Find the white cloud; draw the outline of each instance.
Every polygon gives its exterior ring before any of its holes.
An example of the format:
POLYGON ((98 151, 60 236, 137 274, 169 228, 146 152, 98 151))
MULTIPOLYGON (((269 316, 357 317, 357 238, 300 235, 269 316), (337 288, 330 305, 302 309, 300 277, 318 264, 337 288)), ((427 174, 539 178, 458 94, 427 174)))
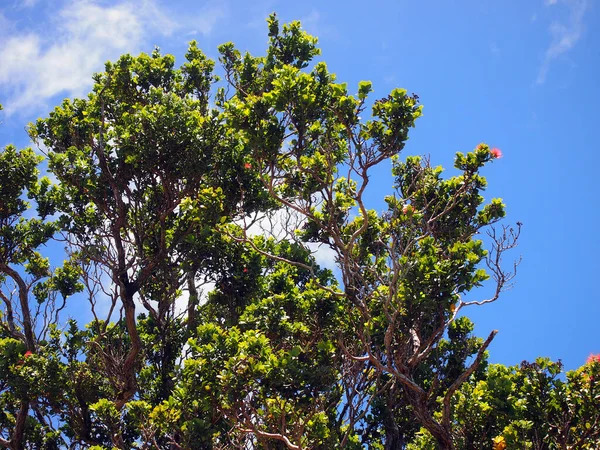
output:
MULTIPOLYGON (((538 85, 545 82, 551 63, 560 56, 565 54, 573 48, 582 35, 584 30, 584 26, 583 19, 588 5, 587 0, 560 0, 561 3, 567 6, 570 10, 570 15, 567 23, 554 22, 550 27, 550 32, 552 36, 552 40, 545 53, 543 62, 540 68, 537 80, 538 85)), ((545 5, 550 6, 559 3, 559 0, 547 0, 545 5)))
MULTIPOLYGON (((186 313, 188 307, 189 301, 189 291, 185 285, 182 291, 182 295, 178 297, 175 301, 173 309, 174 314, 178 316, 186 313)), ((199 305, 204 305, 208 300, 208 294, 215 289, 215 283, 204 280, 200 280, 197 287, 199 300, 199 305)))
POLYGON ((324 244, 318 243, 306 243, 305 245, 310 249, 313 254, 315 258, 316 263, 322 268, 326 268, 331 270, 335 273, 338 269, 337 262, 337 253, 329 246, 324 244))
POLYGON ((8 115, 19 111, 25 114, 34 109, 45 106, 48 100, 58 94, 74 97, 83 95, 91 87, 91 74, 102 69, 105 61, 115 59, 123 53, 136 53, 147 44, 147 40, 154 34, 168 36, 177 30, 193 25, 204 34, 209 33, 224 13, 222 7, 209 4, 202 9, 200 17, 188 17, 182 20, 176 19, 152 0, 135 1, 127 0, 109 7, 91 0, 79 1, 73 0, 65 5, 49 23, 47 32, 43 35, 32 33, 13 33, 5 39, 0 38, 0 89, 8 96, 1 99, 8 115))
MULTIPOLYGON (((299 213, 286 208, 281 208, 262 217, 249 226, 242 221, 235 222, 240 226, 246 229, 247 236, 254 236, 261 235, 278 240, 286 240, 286 239, 298 241, 294 231, 301 228, 307 220, 299 213)), ((309 250, 310 250, 315 259, 316 263, 323 268, 327 268, 335 272, 337 270, 336 257, 336 253, 327 245, 319 243, 301 243, 309 250)))

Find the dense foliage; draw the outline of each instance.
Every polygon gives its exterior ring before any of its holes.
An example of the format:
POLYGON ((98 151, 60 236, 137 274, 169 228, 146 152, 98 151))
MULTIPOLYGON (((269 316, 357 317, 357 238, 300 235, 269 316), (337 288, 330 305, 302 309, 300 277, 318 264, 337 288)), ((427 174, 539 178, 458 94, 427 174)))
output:
POLYGON ((421 113, 418 97, 396 88, 385 98, 370 100, 371 83, 360 82, 354 95, 321 62, 313 63, 320 50, 296 22, 280 27, 275 15, 269 18, 269 45, 265 56, 242 55, 231 43, 219 47, 222 77, 215 76, 215 64, 192 42, 180 69, 169 54, 125 55, 94 76, 94 87, 86 99, 67 100, 29 129, 41 152, 9 146, 0 152, 0 404, 0 446, 13 449, 93 448, 222 449, 512 449, 597 448, 600 443, 600 357, 563 377, 560 364, 543 359, 514 368, 488 364, 486 350, 497 332, 484 339, 475 337, 464 308, 494 302, 509 285, 517 266, 504 270, 501 256, 516 245, 520 227, 495 226, 506 215, 501 199, 483 200, 486 179, 479 172, 502 155, 484 143, 455 158, 456 176, 447 177, 425 159, 401 154, 410 130, 421 113), (394 184, 382 213, 369 208, 365 193, 374 167, 391 160, 394 184), (488 280, 492 286, 490 298, 466 301, 464 295, 488 280), (318 267, 315 249, 334 255, 335 267, 318 267), (65 311, 93 318, 87 325, 65 317, 65 311), (61 246, 67 254, 61 265, 54 262, 61 246), (39 174, 44 155, 44 167, 55 181, 39 174))

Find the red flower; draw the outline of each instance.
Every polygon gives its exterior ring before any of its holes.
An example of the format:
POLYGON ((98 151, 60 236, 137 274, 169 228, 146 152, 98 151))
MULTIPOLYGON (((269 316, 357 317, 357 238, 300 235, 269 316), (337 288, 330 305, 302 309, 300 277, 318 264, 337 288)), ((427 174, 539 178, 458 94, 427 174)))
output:
POLYGON ((408 214, 413 212, 413 207, 410 205, 405 205, 402 210, 403 214, 408 214))
POLYGON ((498 159, 502 157, 502 152, 500 149, 496 148, 492 148, 490 151, 491 154, 493 158, 498 159))
POLYGON ((249 163, 245 163, 245 166, 243 166, 247 169, 253 168, 251 167, 253 166, 249 163))
POLYGON ((26 351, 24 355, 25 358, 26 356, 26 358, 31 356, 34 354, 30 351, 26 351))
POLYGON ((248 271, 247 267, 246 269, 245 267, 243 270, 244 273, 247 273, 248 271))
POLYGON ((591 354, 590 355, 586 360, 586 364, 590 364, 595 363, 595 362, 600 363, 600 354, 595 354, 597 355, 591 354))

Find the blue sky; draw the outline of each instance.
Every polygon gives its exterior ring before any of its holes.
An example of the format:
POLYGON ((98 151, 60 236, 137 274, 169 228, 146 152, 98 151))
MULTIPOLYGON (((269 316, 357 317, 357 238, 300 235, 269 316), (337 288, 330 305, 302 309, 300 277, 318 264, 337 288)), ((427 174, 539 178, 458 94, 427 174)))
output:
MULTIPOLYGON (((30 145, 24 129, 28 122, 46 114, 66 96, 84 96, 90 88, 92 72, 102 70, 103 63, 124 53, 150 52, 155 45, 181 59, 189 40, 195 39, 209 56, 216 57, 216 45, 233 40, 241 50, 262 52, 267 39, 265 17, 275 10, 283 21, 301 20, 305 29, 319 37, 322 57, 339 79, 354 87, 361 80, 372 80, 375 98, 384 97, 395 86, 419 94, 425 111, 412 134, 404 154, 430 155, 433 164, 451 168, 455 152, 468 151, 483 141, 502 149, 504 156, 484 170, 490 185, 485 197, 502 197, 508 206, 508 222, 524 222, 519 248, 511 257, 523 256, 515 286, 492 305, 467 310, 475 322, 477 335, 485 336, 496 327, 500 332, 490 348, 492 361, 511 365, 540 356, 562 359, 568 370, 580 366, 590 353, 600 353, 600 295, 596 284, 600 278, 600 239, 596 238, 600 209, 598 133, 600 129, 600 11, 595 0, 470 0, 302 2, 272 1, 115 1, 1 0, 0 5, 0 101, 6 109, 0 115, 0 144, 30 145)), ((372 207, 382 209, 381 199, 390 191, 389 167, 383 167, 371 186, 372 207)))

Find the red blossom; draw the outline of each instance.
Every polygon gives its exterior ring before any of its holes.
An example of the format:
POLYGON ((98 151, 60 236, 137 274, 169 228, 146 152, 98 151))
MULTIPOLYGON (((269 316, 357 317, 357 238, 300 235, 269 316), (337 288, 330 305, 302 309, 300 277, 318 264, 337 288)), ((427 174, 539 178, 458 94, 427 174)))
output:
POLYGON ((591 354, 590 355, 586 360, 586 364, 590 364, 595 363, 595 362, 600 363, 600 354, 595 354, 597 355, 591 354))
POLYGON ((497 148, 492 148, 490 151, 490 152, 493 157, 493 158, 498 159, 502 157, 503 155, 501 150, 497 148))
POLYGON ((253 166, 249 163, 245 163, 245 166, 243 166, 247 169, 253 168, 251 167, 253 166))
POLYGON ((402 210, 403 214, 408 214, 412 212, 413 212, 413 207, 410 205, 405 205, 402 210))
POLYGON ((26 356, 26 358, 31 356, 34 354, 30 351, 26 351, 24 355, 25 358, 26 356))
POLYGON ((247 273, 248 271, 247 267, 246 269, 245 267, 243 270, 244 273, 247 273))

